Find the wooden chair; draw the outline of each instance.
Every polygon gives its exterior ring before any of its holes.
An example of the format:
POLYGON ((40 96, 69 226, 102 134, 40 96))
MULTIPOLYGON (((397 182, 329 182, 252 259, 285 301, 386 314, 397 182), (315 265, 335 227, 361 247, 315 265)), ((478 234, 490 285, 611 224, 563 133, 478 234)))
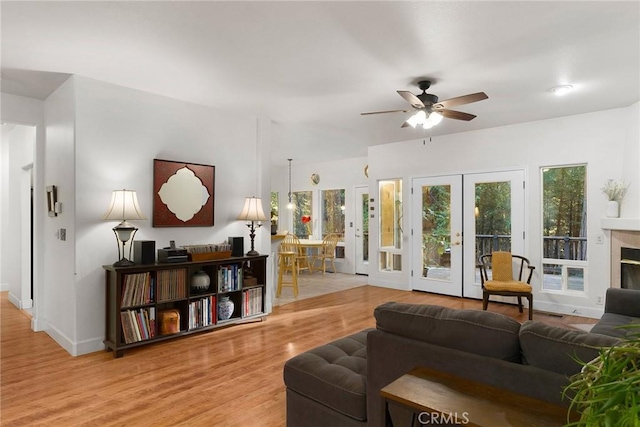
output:
POLYGON ((281 242, 278 254, 279 260, 278 264, 279 268, 278 277, 278 284, 276 292, 276 297, 280 297, 283 285, 291 285, 293 289, 294 297, 297 297, 298 293, 297 272, 298 274, 298 263, 297 259, 299 252, 299 240, 294 234, 287 234, 282 242, 281 242), (291 273, 291 282, 284 282, 284 275, 287 271, 291 273))
POLYGON ((514 255, 509 252, 501 251, 495 251, 492 253, 479 256, 479 264, 483 295, 483 310, 487 310, 490 295, 510 296, 517 297, 520 314, 523 312, 522 297, 527 297, 529 304, 528 318, 532 321, 533 307, 533 299, 532 288, 530 284, 531 279, 535 266, 531 266, 528 259, 519 255, 514 255), (513 269, 515 263, 519 271, 517 281, 513 276, 513 269), (526 273, 525 268, 528 269, 528 275, 525 282, 522 278, 526 273), (487 274, 490 269, 491 277, 487 274))
POLYGON ((322 246, 316 258, 320 260, 322 265, 322 271, 325 275, 326 267, 326 261, 331 261, 332 270, 335 274, 336 270, 334 261, 335 257, 335 251, 339 238, 338 234, 333 233, 326 236, 323 240, 322 246))
POLYGON ((305 251, 307 250, 301 246, 299 238, 295 234, 288 233, 285 238, 282 244, 284 244, 286 251, 295 252, 296 270, 299 275, 301 270, 307 270, 311 273, 313 272, 312 265, 309 254, 305 251))

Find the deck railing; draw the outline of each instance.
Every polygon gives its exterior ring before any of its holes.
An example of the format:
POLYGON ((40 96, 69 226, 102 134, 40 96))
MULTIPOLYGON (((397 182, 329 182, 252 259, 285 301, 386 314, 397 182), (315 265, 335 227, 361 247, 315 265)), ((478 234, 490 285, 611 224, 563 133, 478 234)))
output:
MULTIPOLYGON (((543 257, 551 259, 580 260, 586 260, 587 250, 587 237, 547 236, 543 238, 543 257)), ((499 235, 476 235, 476 255, 478 256, 498 250, 507 251, 511 250, 511 235, 499 235)))

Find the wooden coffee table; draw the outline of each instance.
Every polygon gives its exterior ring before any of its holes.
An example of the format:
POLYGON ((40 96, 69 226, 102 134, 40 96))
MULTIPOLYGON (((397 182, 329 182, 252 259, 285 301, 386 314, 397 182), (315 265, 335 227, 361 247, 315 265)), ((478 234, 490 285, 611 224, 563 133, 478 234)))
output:
POLYGON ((380 391, 383 401, 383 425, 392 426, 388 405, 393 402, 412 409, 419 413, 418 424, 431 425, 458 425, 496 427, 505 426, 542 426, 546 427, 567 425, 567 408, 491 386, 449 374, 425 368, 416 368, 389 384, 380 391))

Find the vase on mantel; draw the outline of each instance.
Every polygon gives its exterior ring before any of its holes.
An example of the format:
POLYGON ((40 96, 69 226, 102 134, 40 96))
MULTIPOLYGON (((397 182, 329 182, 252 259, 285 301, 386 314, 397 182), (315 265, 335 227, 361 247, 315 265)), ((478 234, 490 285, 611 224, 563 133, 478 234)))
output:
POLYGON ((619 204, 616 200, 611 200, 607 202, 606 209, 606 217, 611 218, 618 218, 619 216, 619 204))

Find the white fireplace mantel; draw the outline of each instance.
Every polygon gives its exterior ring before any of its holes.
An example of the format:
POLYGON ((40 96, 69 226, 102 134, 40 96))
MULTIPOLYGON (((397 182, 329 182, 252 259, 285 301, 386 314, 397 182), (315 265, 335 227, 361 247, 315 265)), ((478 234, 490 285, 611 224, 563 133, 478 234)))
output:
POLYGON ((601 218, 601 229, 612 230, 636 231, 640 231, 640 218, 601 218))

